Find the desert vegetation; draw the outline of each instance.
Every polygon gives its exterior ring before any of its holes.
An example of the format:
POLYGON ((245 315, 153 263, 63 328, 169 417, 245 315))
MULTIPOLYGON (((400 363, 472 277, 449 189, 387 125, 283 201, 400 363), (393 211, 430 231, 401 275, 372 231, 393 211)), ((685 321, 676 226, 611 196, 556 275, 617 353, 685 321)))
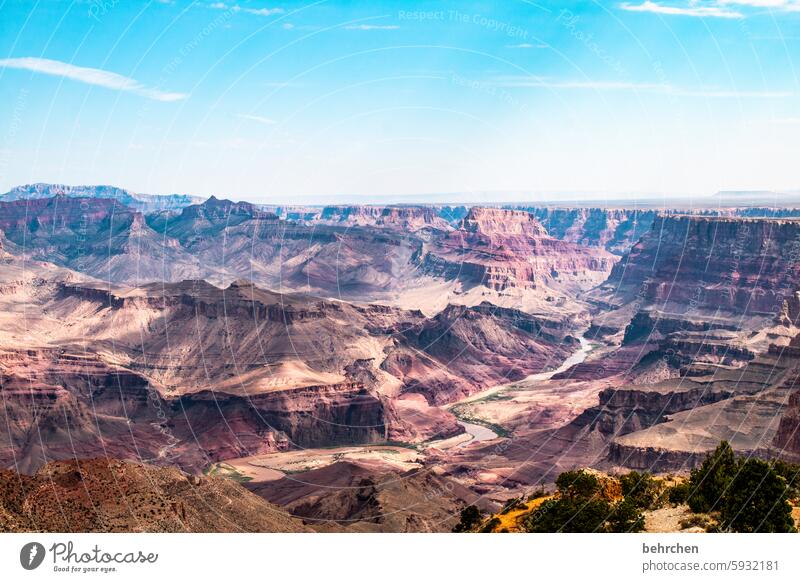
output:
POLYGON ((694 514, 711 514, 717 521, 705 524, 707 531, 724 531, 750 533, 761 532, 795 532, 796 528, 792 516, 792 505, 790 501, 798 498, 797 479, 800 467, 781 461, 767 461, 755 458, 737 457, 727 441, 723 441, 704 461, 701 466, 693 470, 687 482, 677 486, 670 493, 670 500, 684 500, 694 514))
POLYGON ((614 476, 589 469, 572 470, 559 474, 552 493, 540 488, 526 498, 510 498, 496 514, 484 515, 473 504, 463 510, 454 532, 618 533, 647 531, 647 517, 665 509, 678 516, 672 531, 739 532, 797 532, 791 513, 798 501, 800 466, 778 460, 770 461, 736 455, 728 442, 724 441, 688 476, 654 475, 648 472, 632 471, 614 476))

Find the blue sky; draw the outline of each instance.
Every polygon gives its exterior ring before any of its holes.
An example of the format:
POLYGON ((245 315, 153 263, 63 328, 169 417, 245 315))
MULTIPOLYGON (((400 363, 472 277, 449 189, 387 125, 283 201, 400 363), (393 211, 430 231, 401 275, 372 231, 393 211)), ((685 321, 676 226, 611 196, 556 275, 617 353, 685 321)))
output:
POLYGON ((293 202, 403 199, 406 195, 444 193, 446 199, 536 198, 546 193, 606 196, 637 193, 706 195, 722 189, 798 189, 800 149, 800 0, 632 0, 628 2, 340 2, 224 2, 87 0, 73 2, 0 0, 0 190, 35 181, 117 185, 143 192, 213 194, 249 200, 293 202))

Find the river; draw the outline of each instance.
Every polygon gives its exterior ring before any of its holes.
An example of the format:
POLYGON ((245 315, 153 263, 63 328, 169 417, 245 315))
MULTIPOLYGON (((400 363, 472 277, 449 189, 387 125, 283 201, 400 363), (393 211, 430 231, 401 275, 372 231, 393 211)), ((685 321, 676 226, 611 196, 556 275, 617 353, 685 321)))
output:
MULTIPOLYGON (((579 349, 568 357, 558 368, 547 372, 542 372, 531 375, 522 380, 492 387, 451 404, 446 408, 451 409, 456 405, 470 403, 503 391, 515 385, 546 381, 554 376, 567 370, 573 366, 584 361, 593 348, 592 344, 582 334, 577 338, 580 343, 579 349)), ((497 433, 485 426, 459 420, 459 424, 464 427, 465 431, 473 438, 459 445, 460 448, 476 442, 491 440, 498 437, 497 433)))

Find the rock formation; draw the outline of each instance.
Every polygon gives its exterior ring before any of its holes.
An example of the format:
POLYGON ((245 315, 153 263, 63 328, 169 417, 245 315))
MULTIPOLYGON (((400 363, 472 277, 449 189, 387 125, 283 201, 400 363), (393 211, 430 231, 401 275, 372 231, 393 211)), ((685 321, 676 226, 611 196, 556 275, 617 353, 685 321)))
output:
POLYGON ((247 490, 234 481, 220 477, 199 477, 187 475, 173 468, 156 467, 104 458, 52 462, 42 467, 32 476, 0 469, 0 531, 9 532, 299 532, 310 531, 302 522, 247 490))
POLYGON ((385 532, 449 532, 457 522, 461 508, 476 502, 486 507, 492 507, 464 486, 429 469, 416 469, 406 472, 377 471, 367 466, 348 462, 340 462, 321 469, 309 471, 293 477, 250 486, 252 490, 268 500, 286 509, 293 515, 304 520, 308 526, 319 531, 385 532))
POLYGON ((481 285, 500 291, 507 288, 566 287, 576 288, 594 281, 595 284, 604 280, 616 260, 608 253, 552 238, 532 214, 522 211, 472 207, 459 228, 431 244, 425 263, 427 271, 441 277, 460 279, 471 285, 481 285))
POLYGON ((176 210, 192 204, 197 204, 204 200, 200 197, 180 194, 160 195, 137 193, 124 189, 111 186, 73 186, 58 184, 37 183, 19 186, 0 196, 1 201, 32 200, 62 196, 82 198, 112 199, 132 209, 145 213, 164 210, 176 210))
POLYGON ((658 211, 650 209, 641 210, 620 208, 563 208, 546 206, 544 207, 520 207, 536 217, 553 237, 566 241, 583 245, 601 247, 615 254, 622 255, 630 249, 645 233, 649 231, 658 211))

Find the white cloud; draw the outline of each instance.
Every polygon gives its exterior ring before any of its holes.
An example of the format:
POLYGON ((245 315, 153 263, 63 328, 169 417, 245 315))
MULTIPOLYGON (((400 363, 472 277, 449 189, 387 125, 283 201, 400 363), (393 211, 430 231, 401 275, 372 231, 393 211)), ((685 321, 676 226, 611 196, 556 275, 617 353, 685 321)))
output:
POLYGON ((65 78, 87 84, 135 94, 155 101, 170 102, 186 99, 189 94, 173 92, 167 92, 145 85, 133 79, 111 72, 93 68, 81 67, 55 60, 31 57, 0 59, 0 67, 19 69, 65 78))
POLYGON ((650 0, 646 0, 645 2, 638 4, 623 3, 619 6, 624 10, 636 12, 647 12, 668 15, 676 15, 696 17, 707 17, 737 19, 745 17, 741 12, 734 10, 727 9, 720 5, 699 6, 692 2, 688 5, 684 6, 672 6, 658 3, 650 0))
POLYGON ((358 25, 349 25, 344 28, 351 30, 360 30, 364 31, 375 30, 396 30, 400 28, 398 25, 379 25, 362 24, 358 25))
POLYGON ((265 117, 256 115, 248 114, 236 114, 237 117, 244 119, 258 122, 267 125, 273 125, 277 123, 275 120, 265 117))
POLYGON ((242 12, 259 16, 270 16, 279 14, 283 14, 285 10, 281 8, 244 8, 237 4, 233 4, 229 5, 223 2, 217 2, 209 4, 209 8, 223 10, 229 10, 233 12, 242 12))
POLYGON ((800 0, 717 0, 717 4, 722 5, 733 5, 757 8, 764 8, 791 11, 800 11, 800 0))
POLYGON ((243 11, 247 13, 262 16, 268 16, 280 14, 284 13, 284 10, 281 8, 264 8, 258 9, 248 8, 244 8, 243 11))
POLYGON ((667 15, 677 15, 699 17, 709 17, 739 19, 746 15, 736 8, 761 9, 793 12, 800 11, 800 0, 711 0, 702 4, 696 0, 671 0, 671 5, 651 0, 646 0, 640 4, 633 4, 626 2, 619 5, 624 10, 640 12, 648 12, 667 15))
POLYGON ((795 97, 797 93, 790 91, 724 90, 712 88, 702 88, 696 89, 677 87, 669 84, 649 83, 642 83, 622 81, 589 80, 585 81, 562 80, 533 76, 508 76, 494 78, 489 84, 501 87, 516 88, 540 88, 574 90, 650 92, 680 97, 715 98, 782 98, 795 97))

